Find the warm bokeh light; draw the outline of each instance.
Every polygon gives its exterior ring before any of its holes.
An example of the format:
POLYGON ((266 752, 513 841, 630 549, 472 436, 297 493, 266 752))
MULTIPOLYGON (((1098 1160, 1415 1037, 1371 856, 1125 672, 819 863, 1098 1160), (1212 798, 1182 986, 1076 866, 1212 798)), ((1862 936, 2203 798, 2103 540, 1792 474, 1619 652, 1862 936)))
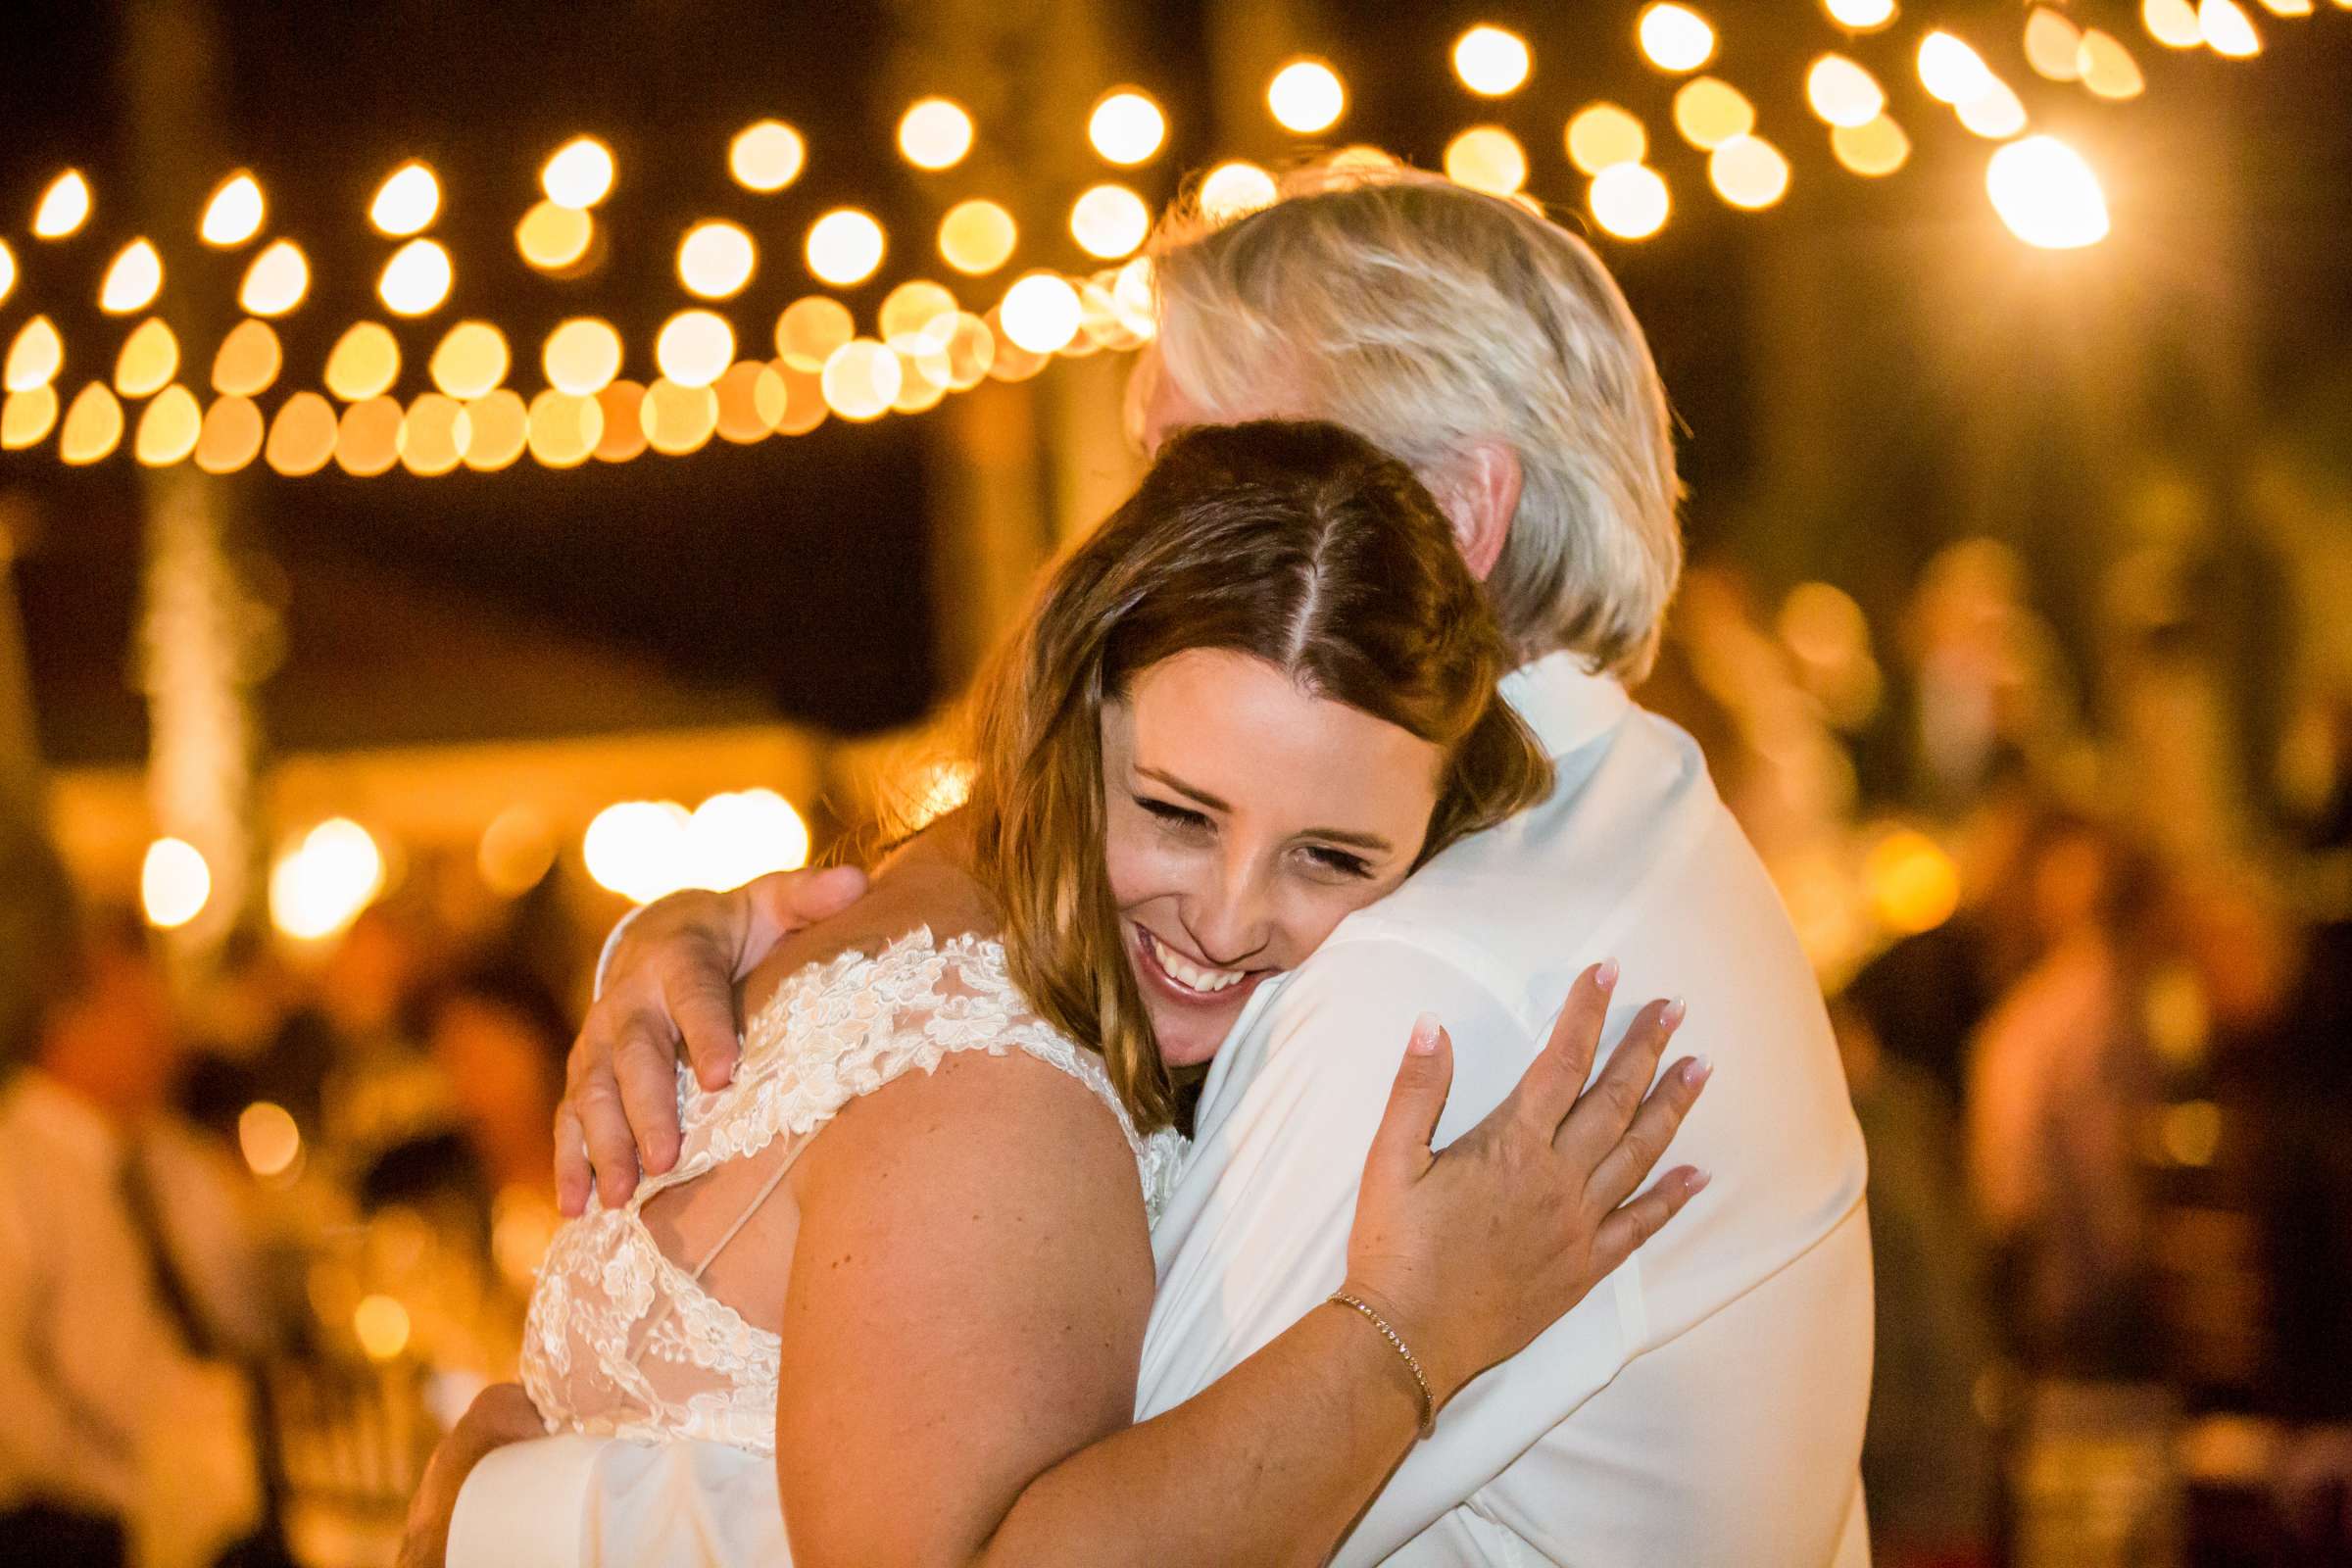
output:
POLYGON ((812 375, 821 371, 830 357, 857 334, 852 313, 838 301, 826 296, 808 296, 795 302, 779 316, 774 334, 776 350, 787 366, 812 375))
POLYGON ((1022 276, 1008 289, 1000 307, 1000 316, 1005 334, 1014 344, 1035 354, 1050 354, 1061 350, 1078 332, 1081 313, 1078 295, 1066 279, 1053 273, 1037 272, 1022 276))
POLYGON ((541 811, 525 802, 505 808, 485 827, 477 849, 477 869, 485 886, 503 898, 516 898, 539 884, 552 867, 558 847, 555 828, 541 811))
POLYGON ((134 438, 134 456, 141 465, 152 466, 166 466, 186 460, 195 449, 201 431, 203 413, 192 392, 185 385, 169 385, 150 402, 142 414, 134 438))
POLYGON ((833 414, 856 422, 878 418, 889 410, 903 388, 905 371, 899 357, 884 344, 860 337, 843 345, 829 357, 821 371, 821 387, 825 402, 833 414))
POLYGON ((1270 80, 1266 95, 1267 108, 1281 127, 1298 134, 1315 134, 1330 128, 1344 116, 1347 106, 1346 88, 1336 72, 1326 63, 1313 59, 1299 59, 1283 66, 1270 80))
POLYGON ((294 310, 307 294, 310 278, 309 265, 303 251, 290 240, 280 239, 270 244, 257 257, 245 274, 238 296, 241 307, 255 317, 276 317, 294 310))
POLYGON ((877 317, 882 340, 897 352, 911 355, 944 350, 954 335, 958 313, 957 301, 949 290, 928 280, 916 279, 899 286, 886 297, 877 317))
POLYGON ((639 421, 651 449, 665 456, 685 456, 702 449, 716 431, 717 398, 710 385, 688 387, 665 378, 656 378, 638 407, 639 421))
POLYGON ((610 148, 592 136, 580 136, 565 144, 553 155, 542 171, 541 185, 547 199, 556 205, 576 210, 594 207, 609 195, 615 177, 615 167, 610 148))
POLYGON ((64 356, 62 337, 47 316, 34 316, 19 329, 12 342, 0 378, 8 392, 22 392, 50 384, 63 368, 64 356))
POLYGON ((1717 43, 1713 29, 1694 10, 1670 0, 1661 0, 1642 11, 1637 24, 1637 36, 1642 53, 1657 69, 1676 74, 1696 70, 1712 57, 1717 43))
POLYGON ((1627 239, 1647 238, 1662 228, 1672 209, 1668 189, 1662 177, 1645 166, 1636 163, 1620 163, 1604 169, 1593 176, 1588 195, 1588 206, 1597 223, 1610 234, 1627 239))
POLYGON ((199 236, 206 244, 218 248, 234 248, 252 239, 260 230, 267 215, 264 194, 256 178, 248 172, 240 171, 224 180, 208 200, 200 221, 199 236))
POLYGON ((356 403, 345 410, 339 421, 334 457, 338 467, 356 476, 370 477, 387 471, 399 463, 403 413, 398 401, 387 396, 377 396, 356 403))
POLYGON ((994 363, 996 352, 996 336, 985 320, 968 313, 960 313, 946 354, 948 387, 956 391, 968 390, 986 377, 994 363))
POLYGON ((399 1301, 388 1296, 370 1295, 362 1299, 355 1310, 353 1322, 354 1332, 364 1351, 371 1360, 388 1361, 397 1358, 408 1346, 411 1333, 410 1314, 399 1301))
POLYGON ((2024 33, 2024 52, 2031 68, 2046 79, 2061 82, 2075 81, 2080 74, 2082 31, 2060 12, 2046 5, 2037 5, 2029 13, 2024 33))
POLYGON ((1834 128, 1831 139, 1835 155, 1847 170, 1864 176, 1879 177, 1894 172, 1904 165, 1910 154, 1909 137, 1894 121, 1883 114, 1863 126, 1834 128))
POLYGON ((528 265, 541 271, 560 272, 576 265, 587 255, 595 235, 595 220, 586 210, 566 208, 543 199, 528 210, 515 228, 516 248, 528 265))
MULTIPOLYGON (((1709 151, 1726 140, 1752 131, 1757 118, 1751 102, 1738 89, 1716 77, 1702 76, 1686 83, 1675 95, 1672 114, 1678 130, 1693 147, 1709 151)), ((1642 155, 1639 151, 1633 155, 1637 162, 1642 155)), ((1598 172, 1597 167, 1585 172, 1598 172)))
POLYGON ((1647 152, 1647 135, 1642 122, 1622 107, 1606 102, 1592 104, 1580 111, 1567 124, 1564 143, 1571 162, 1584 173, 1595 175, 1614 165, 1640 162, 1647 152))
POLYGON ((683 844, 690 816, 683 807, 671 802, 631 801, 610 806, 593 817, 582 841, 583 861, 591 878, 601 887, 642 905, 677 890, 681 880, 683 844))
POLYGON ((84 386, 69 406, 59 432, 60 457, 71 466, 96 463, 112 453, 120 441, 125 424, 121 402, 104 382, 93 381, 84 386))
POLYGON ((419 238, 403 246, 389 259, 378 281, 378 294, 387 309, 397 315, 414 318, 431 313, 447 301, 455 276, 448 251, 435 240, 419 238))
POLYGON ((330 352, 323 374, 324 384, 336 397, 351 404, 385 394, 398 378, 402 356, 396 339, 388 328, 375 321, 360 321, 345 331, 330 352))
POLYGON ((2145 87, 2144 77, 2134 58, 2121 41, 2096 27, 2084 30, 2079 53, 2079 74, 2082 84, 2096 96, 2113 101, 2129 100, 2141 94, 2145 87))
POLYGON ((114 376, 115 391, 126 398, 142 398, 157 392, 170 383, 178 370, 180 353, 176 336, 161 318, 151 318, 129 333, 118 354, 114 376))
POLYGON ((738 293, 749 283, 757 263, 757 249, 750 234, 735 222, 710 220, 693 226, 681 240, 676 259, 677 275, 689 292, 706 299, 727 299, 738 293))
POLYGON ((567 393, 551 387, 540 392, 531 401, 527 413, 526 447, 535 461, 545 467, 562 469, 578 466, 588 461, 600 442, 605 424, 602 405, 595 396, 567 393))
POLYGON ((301 477, 319 470, 331 460, 337 438, 338 418, 331 405, 319 394, 308 390, 296 393, 281 406, 270 423, 263 458, 272 470, 290 477, 301 477))
POLYGON ((942 220, 937 247, 948 264, 959 272, 976 276, 995 271, 1008 261, 1017 243, 1017 227, 1010 214, 997 202, 975 197, 955 205, 942 220))
POLYGON ((1728 204, 1746 210, 1759 210, 1775 204, 1786 194, 1791 174, 1788 159, 1774 146, 1759 136, 1751 134, 1729 139, 1715 147, 1709 158, 1709 181, 1728 204))
POLYGON ((1088 130, 1090 142, 1099 156, 1115 166, 1130 167, 1149 161, 1161 149, 1166 137, 1166 118, 1155 101, 1138 88, 1122 87, 1103 95, 1090 114, 1088 130))
POLYGON ((37 204, 32 225, 34 236, 45 239, 62 239, 74 233, 88 218, 93 203, 87 179, 77 170, 68 170, 57 177, 44 191, 37 204))
POLYGON ((810 227, 806 244, 806 260, 811 273, 822 281, 839 287, 855 286, 871 276, 880 267, 887 247, 882 227, 869 214, 855 208, 839 208, 824 215, 810 227))
POLYGON ((787 393, 782 374, 762 361, 741 361, 730 367, 712 387, 717 400, 716 432, 721 438, 735 444, 752 444, 770 436, 785 410, 787 393))
POLYGON ((147 240, 131 240, 106 270, 106 282, 99 283, 99 310, 112 315, 128 315, 133 311, 145 311, 163 290, 163 258, 147 240))
POLYGON ((2019 238, 2041 249, 2072 249, 2095 244, 2107 235, 2110 224, 2103 192, 2094 172, 2074 149, 2048 135, 2034 135, 1997 149, 1988 164, 1986 179, 1988 194, 1999 218, 2019 238))
POLYGON ((249 466, 261 452, 265 433, 264 419, 257 406, 246 396, 224 395, 217 399, 205 413, 193 457, 197 468, 216 474, 235 472, 249 466))
POLYGON ((528 410, 517 393, 502 387, 466 404, 457 431, 463 463, 475 471, 497 471, 514 464, 525 449, 528 432, 528 410))
POLYGON ((661 328, 656 347, 656 361, 663 376, 682 387, 707 387, 722 373, 734 357, 734 334, 727 320, 713 313, 697 309, 677 313, 661 328))
POLYGON ((2193 49, 2203 45, 2204 35, 2195 7, 2187 0, 2142 0, 2141 15, 2144 26, 2159 43, 2174 49, 2193 49))
POLYGON ((632 381, 620 378, 598 393, 596 399, 604 417, 604 430, 596 445, 595 456, 599 462, 619 463, 633 460, 644 452, 649 444, 642 417, 647 389, 632 381))
POLYGON ((2261 53, 2261 40, 2245 11, 2233 0, 2198 0, 2197 19, 2200 35, 2216 53, 2231 59, 2249 58, 2261 53))
POLYGON ((1935 29, 1924 38, 1916 55, 1919 74, 1926 90, 1939 101, 1956 106, 1982 96, 1995 84, 1995 79, 1977 50, 1948 32, 1935 29))
POLYGON ((1451 59, 1456 75, 1469 90, 1485 96, 1502 96, 1515 91, 1527 81, 1533 64, 1527 43, 1518 35, 1495 25, 1482 24, 1468 29, 1455 43, 1451 59))
POLYGON ((1196 196, 1201 215, 1213 222, 1229 221, 1272 204, 1279 199, 1279 189, 1272 175, 1255 164, 1235 159, 1215 166, 1202 177, 1196 196))
POLYGON ((302 1151, 302 1140, 294 1117, 280 1105, 266 1101, 250 1104, 238 1115, 237 1139, 241 1154, 253 1174, 264 1179, 279 1176, 293 1167, 302 1151))
POLYGON ((736 181, 754 192, 770 193, 783 189, 798 177, 806 163, 806 141, 795 128, 779 121, 766 118, 743 129, 730 142, 728 158, 730 173, 736 181))
POLYGON ((1886 94, 1872 74, 1859 64, 1842 55, 1825 54, 1815 61, 1806 77, 1807 100, 1817 116, 1833 126, 1859 126, 1875 120, 1886 106, 1886 94))
POLYGON ((216 352, 212 369, 212 385, 218 393, 244 398, 254 398, 273 384, 283 366, 283 351, 276 332, 267 322, 251 319, 241 322, 225 336, 216 352))
POLYGON ((1854 31, 1865 32, 1883 27, 1893 20, 1896 9, 1894 0, 1825 0, 1825 7, 1832 19, 1840 25, 1854 31))
POLYGON ((825 401, 821 372, 804 371, 779 361, 772 363, 784 384, 786 398, 784 411, 776 423, 779 434, 794 436, 807 434, 822 424, 830 413, 825 401))
POLYGON ((0 406, 0 450, 13 451, 25 449, 44 439, 56 422, 58 411, 57 399, 53 388, 45 384, 21 391, 11 392, 0 406))
POLYGON ((1117 260, 1132 254, 1151 233, 1152 211, 1140 195, 1121 183, 1103 183, 1089 188, 1073 203, 1069 222, 1072 235, 1084 251, 1102 260, 1117 260))
POLYGON ((141 902, 148 923, 160 929, 176 929, 195 919, 210 900, 213 877, 204 857, 194 845, 175 837, 163 837, 152 842, 143 858, 141 874, 141 902))
POLYGON ((1984 91, 1957 106, 1956 113, 1962 124, 1972 132, 1987 139, 2004 140, 2022 133, 2028 125, 2027 111, 2015 92, 2004 83, 1994 79, 1984 91))
POLYGON ((542 351, 542 368, 551 388, 576 396, 591 396, 610 384, 619 371, 624 349, 618 333, 610 323, 598 318, 578 318, 564 322, 551 332, 542 351))
POLYGON ((1889 833, 1873 846, 1865 858, 1864 880, 1879 919, 1889 931, 1914 935, 1942 925, 1957 908, 1960 889, 1957 866, 1951 857, 1932 839, 1917 831, 1904 829, 1889 833))
POLYGON ((414 159, 395 170, 380 186, 369 208, 369 221, 379 232, 392 237, 406 237, 419 233, 433 222, 440 208, 441 194, 437 178, 426 165, 414 159))
POLYGON ((460 425, 464 416, 464 406, 444 394, 434 391, 420 394, 411 404, 403 418, 398 443, 401 465, 411 472, 427 478, 455 470, 462 460, 460 425))
POLYGON ((383 890, 385 867, 380 850, 366 829, 350 819, 337 817, 318 824, 277 859, 270 876, 269 901, 271 921, 281 933, 299 940, 317 941, 344 930, 383 890))
POLYGON ((17 266, 13 253, 4 240, 0 240, 0 301, 4 301, 13 289, 18 275, 17 266))
POLYGON ((1517 139, 1500 126, 1481 125, 1462 131, 1449 141, 1443 154, 1443 167, 1447 176, 1463 186, 1495 195, 1511 195, 1525 184, 1528 173, 1527 154, 1517 139))
POLYGON ((928 171, 946 170, 960 162, 969 152, 976 136, 971 117, 962 106, 950 99, 936 96, 923 98, 910 106, 898 124, 898 145, 903 156, 918 168, 928 171))
POLYGON ((447 396, 464 401, 483 396, 504 381, 511 365, 510 348, 504 335, 493 323, 468 319, 452 326, 435 349, 428 364, 428 373, 434 385, 447 396))

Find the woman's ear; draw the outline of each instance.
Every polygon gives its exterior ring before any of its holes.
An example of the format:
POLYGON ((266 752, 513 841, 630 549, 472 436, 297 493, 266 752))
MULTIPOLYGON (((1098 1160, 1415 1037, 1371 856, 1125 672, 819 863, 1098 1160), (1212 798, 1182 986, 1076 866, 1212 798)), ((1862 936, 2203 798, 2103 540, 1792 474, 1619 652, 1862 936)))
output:
POLYGON ((1493 572, 1506 542, 1521 493, 1522 469, 1517 453, 1500 441, 1488 440, 1475 443, 1456 461, 1440 500, 1453 530, 1457 545, 1474 577, 1484 583, 1493 572))

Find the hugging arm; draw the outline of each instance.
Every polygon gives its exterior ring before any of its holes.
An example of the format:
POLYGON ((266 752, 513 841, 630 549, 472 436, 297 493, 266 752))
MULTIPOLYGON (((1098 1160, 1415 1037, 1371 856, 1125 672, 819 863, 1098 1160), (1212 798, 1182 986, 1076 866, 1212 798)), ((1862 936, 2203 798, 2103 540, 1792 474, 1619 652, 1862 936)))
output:
POLYGON ((768 874, 725 895, 692 891, 672 895, 633 912, 612 932, 599 965, 597 997, 567 1058, 565 1093, 558 1112, 555 1138, 559 1203, 564 1215, 580 1214, 593 1188, 608 1207, 617 1207, 634 1190, 641 1170, 659 1175, 674 1164, 680 1142, 674 1073, 682 1046, 704 1088, 714 1089, 730 1081, 741 1044, 737 986, 786 936, 845 909, 865 891, 865 875, 853 867, 768 874))
MULTIPOLYGON (((1354 1309, 1319 1304, 1192 1399, 1138 1426, 1127 1426, 1152 1273, 1124 1144, 1081 1086, 1024 1059, 970 1056, 890 1086, 846 1109, 795 1171, 802 1216, 786 1308, 778 1415, 777 1471, 795 1560, 808 1568, 877 1561, 948 1565, 1324 1561, 1422 1429, 1423 1391, 1401 1354, 1354 1309)), ((1661 1006, 1646 1008, 1600 1083, 1579 1100, 1605 1009, 1605 987, 1588 974, 1550 1045, 1494 1114, 1440 1155, 1428 1148, 1451 1076, 1450 1043, 1432 1027, 1404 1054, 1367 1159, 1346 1281, 1413 1348, 1437 1403, 1535 1334, 1672 1216, 1698 1186, 1680 1169, 1627 1204, 1698 1092, 1698 1075, 1678 1069, 1642 1100, 1673 1024, 1661 1006)))

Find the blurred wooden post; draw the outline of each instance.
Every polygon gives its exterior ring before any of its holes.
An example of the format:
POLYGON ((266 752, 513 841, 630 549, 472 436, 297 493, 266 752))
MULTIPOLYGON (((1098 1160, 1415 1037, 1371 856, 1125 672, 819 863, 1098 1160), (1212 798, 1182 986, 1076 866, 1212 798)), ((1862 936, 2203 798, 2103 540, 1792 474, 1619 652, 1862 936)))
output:
MULTIPOLYGON (((212 875, 212 899, 180 936, 187 951, 207 954, 253 908, 260 884, 255 768, 261 737, 251 693, 271 643, 267 614, 241 582, 234 548, 240 486, 183 464, 141 472, 147 528, 146 572, 134 662, 150 713, 149 787, 157 832, 189 841, 202 853, 212 875)), ((206 0, 135 0, 125 7, 122 88, 131 134, 138 210, 153 231, 178 231, 196 222, 187 194, 209 191, 227 170, 217 157, 217 86, 221 77, 218 24, 206 0)), ((216 342, 225 318, 182 289, 167 294, 161 307, 184 345, 216 342)))
POLYGON ((24 631, 14 581, 13 564, 18 543, 11 516, 19 508, 0 499, 0 837, 39 826, 43 808, 43 766, 39 749, 24 631))
MULTIPOLYGON (((1101 353, 1078 360, 1059 359, 1028 382, 986 382, 929 414, 936 653, 943 692, 959 692, 1024 606, 1041 567, 1060 543, 1094 526, 1132 486, 1140 466, 1124 442, 1119 410, 1129 356, 1101 353)), ((882 110, 889 125, 914 97, 943 92, 971 108, 979 140, 960 173, 1013 212, 1021 236, 1014 257, 1002 271, 980 279, 957 279, 937 261, 932 232, 906 236, 907 254, 924 253, 924 270, 949 278, 969 309, 984 315, 1013 279, 1033 267, 1072 263, 1067 205, 1088 182, 1110 175, 1090 151, 1085 123, 1098 93, 1125 78, 1107 38, 1149 36, 1129 0, 905 0, 894 9, 897 45, 893 83, 882 110)))

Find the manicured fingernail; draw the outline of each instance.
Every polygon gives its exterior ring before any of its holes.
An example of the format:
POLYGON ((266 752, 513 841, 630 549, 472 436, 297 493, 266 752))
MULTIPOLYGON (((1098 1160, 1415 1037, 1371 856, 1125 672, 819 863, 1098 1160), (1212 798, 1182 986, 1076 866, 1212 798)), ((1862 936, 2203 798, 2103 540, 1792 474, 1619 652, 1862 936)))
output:
POLYGON ((1703 1170, 1693 1170, 1687 1180, 1688 1196, 1694 1197, 1705 1190, 1711 1182, 1713 1173, 1703 1170))
POLYGON ((1692 1059, 1685 1065, 1683 1072, 1686 1085, 1694 1091, 1703 1086, 1711 1076, 1713 1070, 1711 1058, 1703 1055, 1692 1059))
POLYGON ((1434 1013, 1425 1011, 1417 1016, 1408 1040, 1408 1054, 1418 1055, 1434 1054, 1440 1029, 1439 1020, 1434 1013))
POLYGON ((1605 993, 1612 992, 1620 976, 1620 966, 1618 960, 1612 957, 1599 964, 1594 971, 1594 981, 1599 990, 1605 993))
POLYGON ((1679 1028, 1687 1013, 1687 1004, 1679 998, 1670 1002, 1660 1014, 1661 1028, 1670 1033, 1679 1028))

